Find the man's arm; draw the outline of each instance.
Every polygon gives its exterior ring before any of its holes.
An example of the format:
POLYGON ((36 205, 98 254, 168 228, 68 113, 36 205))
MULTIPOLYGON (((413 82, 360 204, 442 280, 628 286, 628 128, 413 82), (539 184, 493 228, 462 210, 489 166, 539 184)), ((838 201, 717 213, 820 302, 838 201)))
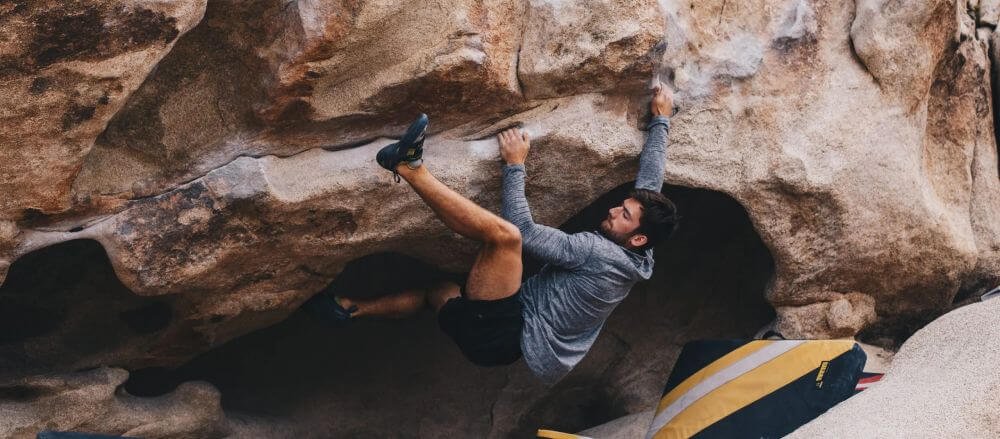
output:
POLYGON ((657 192, 661 190, 664 178, 667 138, 669 130, 669 116, 672 112, 673 100, 669 88, 660 84, 654 91, 654 96, 651 102, 651 109, 653 116, 647 127, 648 135, 640 156, 639 171, 636 180, 635 188, 652 190, 657 192))
POLYGON ((593 242, 581 235, 571 235, 554 228, 534 223, 525 194, 525 169, 523 164, 530 146, 527 135, 521 135, 517 129, 504 131, 499 136, 501 154, 507 163, 503 170, 502 217, 516 226, 521 232, 523 249, 533 256, 547 263, 570 269, 578 267, 588 259, 592 250, 593 242))

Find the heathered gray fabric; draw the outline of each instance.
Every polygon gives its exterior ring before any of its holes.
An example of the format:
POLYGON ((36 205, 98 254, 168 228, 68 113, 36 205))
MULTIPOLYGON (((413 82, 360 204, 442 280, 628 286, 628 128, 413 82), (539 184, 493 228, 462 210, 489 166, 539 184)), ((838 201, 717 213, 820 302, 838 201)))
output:
MULTIPOLYGON (((555 383, 565 376, 585 355, 596 339, 607 317, 627 295, 633 285, 641 279, 649 279, 652 273, 653 253, 651 249, 641 254, 625 249, 597 232, 566 233, 554 228, 534 223, 524 193, 525 170, 523 165, 506 165, 503 172, 503 199, 502 216, 521 230, 524 251, 546 263, 541 270, 522 284, 519 297, 523 305, 524 323, 521 340, 521 347, 526 363, 539 378, 548 383, 555 383)), ((640 168, 635 187, 659 191, 662 186, 665 164, 666 142, 669 125, 667 117, 654 117, 648 126, 649 134, 640 157, 640 168)))

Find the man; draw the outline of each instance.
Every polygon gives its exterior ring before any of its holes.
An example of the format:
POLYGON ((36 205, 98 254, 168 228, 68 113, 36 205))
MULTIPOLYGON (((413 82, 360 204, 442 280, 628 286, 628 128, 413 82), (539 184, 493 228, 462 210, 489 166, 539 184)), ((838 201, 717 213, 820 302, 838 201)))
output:
POLYGON ((655 87, 648 136, 642 152, 635 190, 600 223, 599 231, 570 234, 533 222, 524 192, 525 162, 530 146, 528 135, 511 128, 498 135, 501 156, 504 161, 502 219, 473 203, 436 180, 422 162, 422 145, 428 117, 421 115, 399 142, 379 150, 377 163, 406 180, 446 226, 465 237, 483 243, 464 285, 446 281, 425 289, 413 289, 367 301, 319 295, 307 302, 308 309, 338 323, 362 316, 401 317, 416 313, 428 302, 437 312, 440 328, 452 338, 469 361, 482 366, 508 365, 523 357, 532 371, 546 383, 554 383, 566 375, 584 356, 597 337, 607 317, 638 280, 651 278, 653 262, 653 245, 672 233, 677 221, 675 205, 659 192, 663 181, 666 141, 672 107, 672 93, 662 85, 655 87), (538 273, 522 283, 521 248, 547 264, 538 273))

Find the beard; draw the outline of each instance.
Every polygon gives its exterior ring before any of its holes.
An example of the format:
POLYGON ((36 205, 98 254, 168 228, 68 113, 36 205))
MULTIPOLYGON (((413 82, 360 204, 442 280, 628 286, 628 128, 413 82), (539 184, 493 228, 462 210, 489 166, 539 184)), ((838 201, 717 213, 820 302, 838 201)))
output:
POLYGON ((623 236, 620 234, 614 232, 611 228, 611 224, 609 219, 605 219, 600 223, 599 228, 600 233, 605 237, 618 245, 625 246, 629 236, 623 236))

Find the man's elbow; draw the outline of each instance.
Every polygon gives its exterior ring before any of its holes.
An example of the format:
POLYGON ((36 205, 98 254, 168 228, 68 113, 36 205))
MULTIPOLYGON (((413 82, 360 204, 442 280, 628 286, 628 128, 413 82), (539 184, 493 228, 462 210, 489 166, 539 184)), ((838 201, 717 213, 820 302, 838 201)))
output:
POLYGON ((527 236, 531 234, 534 223, 529 220, 526 221, 512 222, 516 227, 520 234, 522 239, 527 236))
POLYGON ((490 230, 489 241, 497 245, 503 246, 520 247, 522 242, 522 234, 519 228, 507 221, 497 223, 496 227, 490 230))

